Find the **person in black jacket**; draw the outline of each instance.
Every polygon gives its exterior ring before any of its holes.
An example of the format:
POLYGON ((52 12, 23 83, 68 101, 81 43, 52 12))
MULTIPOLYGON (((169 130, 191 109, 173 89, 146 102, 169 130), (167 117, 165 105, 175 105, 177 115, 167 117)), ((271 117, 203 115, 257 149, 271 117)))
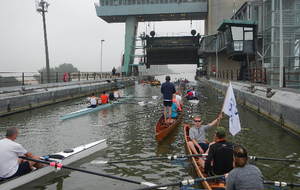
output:
POLYGON ((171 108, 172 104, 173 94, 176 93, 175 87, 173 83, 170 82, 171 79, 170 76, 166 76, 166 82, 162 84, 161 88, 161 92, 163 95, 164 113, 164 120, 166 124, 167 122, 167 107, 168 109, 168 117, 171 118, 171 108))
POLYGON ((233 169, 233 144, 227 141, 226 138, 226 133, 224 128, 219 126, 216 130, 214 138, 215 139, 215 143, 210 145, 207 158, 205 161, 205 173, 206 173, 211 176, 214 175, 221 175, 225 174, 229 172, 233 169))

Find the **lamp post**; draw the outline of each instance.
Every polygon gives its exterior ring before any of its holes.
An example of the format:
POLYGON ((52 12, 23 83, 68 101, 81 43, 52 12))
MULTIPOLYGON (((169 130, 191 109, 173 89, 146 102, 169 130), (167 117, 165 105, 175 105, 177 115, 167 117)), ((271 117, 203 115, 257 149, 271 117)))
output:
POLYGON ((45 48, 46 62, 46 67, 47 79, 47 83, 50 83, 50 70, 49 61, 48 44, 47 39, 46 22, 45 13, 49 11, 48 10, 49 3, 44 0, 37 0, 36 3, 36 8, 37 12, 41 13, 42 15, 43 21, 44 37, 45 48))
POLYGON ((101 42, 101 49, 100 62, 100 71, 102 74, 102 64, 103 50, 103 42, 106 41, 102 39, 101 42))

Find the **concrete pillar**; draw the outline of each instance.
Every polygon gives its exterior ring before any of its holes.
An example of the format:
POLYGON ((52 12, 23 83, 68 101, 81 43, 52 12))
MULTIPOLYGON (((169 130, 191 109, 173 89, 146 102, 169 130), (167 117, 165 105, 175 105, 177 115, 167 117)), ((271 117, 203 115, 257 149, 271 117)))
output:
POLYGON ((126 74, 127 76, 132 74, 132 69, 131 65, 133 64, 135 51, 135 42, 137 30, 138 23, 136 17, 134 16, 129 16, 126 18, 125 33, 125 43, 124 60, 124 64, 122 67, 122 72, 126 74))

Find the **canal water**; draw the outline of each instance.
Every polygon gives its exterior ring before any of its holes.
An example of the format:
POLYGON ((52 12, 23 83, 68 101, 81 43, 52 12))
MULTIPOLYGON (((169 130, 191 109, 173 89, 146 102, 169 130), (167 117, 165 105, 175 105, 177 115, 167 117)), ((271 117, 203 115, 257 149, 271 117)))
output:
MULTIPOLYGON (((78 167, 88 170, 105 173, 139 181, 147 181, 162 184, 179 181, 186 178, 195 177, 195 173, 189 160, 175 162, 163 161, 155 161, 108 165, 100 165, 94 161, 105 160, 136 159, 152 156, 164 156, 172 154, 185 154, 182 125, 177 128, 170 136, 161 143, 157 143, 154 137, 154 130, 155 124, 161 114, 161 100, 155 100, 151 98, 138 98, 129 100, 127 104, 120 104, 104 110, 64 121, 59 120, 61 115, 86 107, 85 98, 69 101, 0 118, 0 136, 4 136, 6 127, 17 126, 20 130, 20 135, 17 141, 34 154, 43 155, 59 151, 104 138, 108 139, 108 148, 72 165, 74 167, 78 167), (146 106, 140 106, 137 102, 145 101, 146 106)), ((248 149, 250 155, 265 157, 300 159, 300 139, 288 133, 272 122, 243 107, 238 106, 242 127, 242 131, 234 138, 229 135, 229 139, 235 143, 240 143, 248 149)), ((119 190, 136 189, 141 187, 137 185, 77 172, 63 170, 44 177, 24 186, 18 189, 80 190, 87 189, 119 190)), ((221 109, 224 99, 223 95, 202 84, 192 81, 201 97, 199 105, 192 105, 185 101, 186 112, 183 123, 189 123, 191 115, 201 115, 204 121, 209 122, 215 119, 221 109)), ((269 161, 256 161, 254 162, 262 171, 265 179, 300 183, 300 163, 275 162, 269 161)), ((149 85, 137 84, 133 87, 124 89, 122 93, 139 97, 160 96, 160 87, 153 87, 149 85)), ((191 81, 193 75, 173 75, 171 79, 188 77, 191 81)), ((228 119, 223 119, 220 125, 228 127, 228 119)), ((209 132, 209 139, 212 139, 213 127, 209 132)), ((172 187, 171 189, 179 189, 179 187, 172 187)), ((163 81, 164 76, 158 78, 163 81)))

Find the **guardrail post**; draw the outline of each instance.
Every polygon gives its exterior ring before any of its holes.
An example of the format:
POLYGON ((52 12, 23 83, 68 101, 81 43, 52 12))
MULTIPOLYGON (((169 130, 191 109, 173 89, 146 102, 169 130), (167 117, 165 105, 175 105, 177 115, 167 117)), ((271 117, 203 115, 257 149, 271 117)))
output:
POLYGON ((263 80, 264 84, 267 84, 267 75, 266 68, 264 68, 263 75, 263 80))
POLYGON ((283 66, 283 87, 286 87, 286 77, 285 66, 283 66))
POLYGON ((96 73, 93 73, 94 77, 94 80, 96 80, 96 73))
POLYGON ((41 72, 40 75, 40 83, 43 84, 43 72, 41 72))
POLYGON ((89 80, 89 73, 87 73, 86 78, 86 80, 89 80))
POLYGON ((56 72, 56 81, 57 83, 59 79, 58 78, 58 72, 56 72))
POLYGON ((22 72, 22 84, 24 87, 25 83, 25 79, 24 72, 22 72))

